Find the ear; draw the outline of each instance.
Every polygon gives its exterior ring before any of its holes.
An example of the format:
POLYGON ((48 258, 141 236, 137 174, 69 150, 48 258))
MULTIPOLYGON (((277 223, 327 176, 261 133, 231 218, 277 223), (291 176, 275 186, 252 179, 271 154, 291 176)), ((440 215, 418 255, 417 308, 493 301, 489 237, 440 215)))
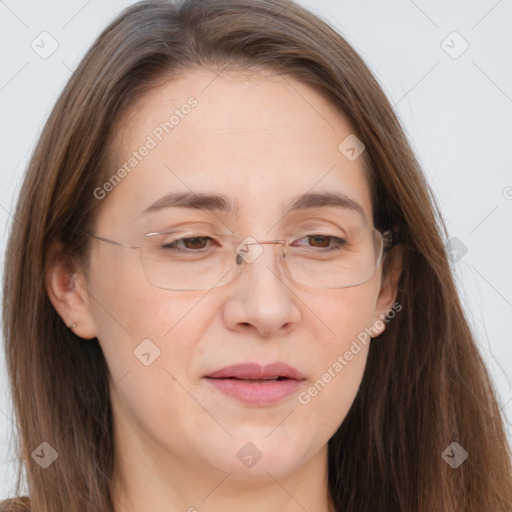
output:
POLYGON ((383 271, 380 291, 377 300, 373 320, 373 332, 377 333, 371 337, 375 338, 384 332, 386 325, 385 319, 386 315, 395 303, 398 290, 398 285, 400 277, 402 273, 404 249, 400 244, 391 248, 386 256, 388 261, 383 266, 383 271))
POLYGON ((79 267, 70 256, 65 254, 63 250, 63 245, 59 240, 52 244, 48 254, 48 261, 45 273, 45 285, 50 301, 65 324, 69 327, 75 324, 72 330, 77 336, 87 339, 96 338, 96 332, 90 309, 90 302, 87 290, 85 277, 79 267))

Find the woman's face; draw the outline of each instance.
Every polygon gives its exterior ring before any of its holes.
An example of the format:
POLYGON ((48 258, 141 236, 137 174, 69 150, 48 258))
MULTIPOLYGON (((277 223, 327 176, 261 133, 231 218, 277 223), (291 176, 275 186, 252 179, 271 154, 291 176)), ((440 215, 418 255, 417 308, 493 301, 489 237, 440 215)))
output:
MULTIPOLYGON (((380 294, 381 269, 364 285, 341 289, 311 288, 290 282, 280 269, 276 245, 260 245, 261 253, 252 261, 244 261, 243 270, 230 284, 208 290, 184 291, 162 289, 151 284, 144 273, 139 252, 92 240, 88 276, 78 275, 88 293, 83 309, 77 306, 68 323, 77 322, 76 334, 85 338, 98 337, 109 367, 119 463, 135 455, 146 468, 195 473, 231 473, 240 479, 281 478, 315 461, 325 461, 327 442, 346 417, 360 385, 369 347, 365 333, 393 305, 394 293, 384 288, 380 294), (225 379, 215 384, 207 376, 228 366, 249 363, 263 366, 280 362, 297 369, 304 379, 292 382, 291 392, 278 400, 273 393, 284 384, 240 383, 246 394, 256 385, 253 400, 225 393, 221 388, 232 386, 225 379)), ((291 78, 196 71, 149 92, 123 116, 113 151, 112 182, 96 192, 100 206, 95 235, 125 243, 139 243, 147 233, 158 232, 180 223, 197 223, 258 240, 277 240, 294 234, 294 227, 324 225, 344 218, 355 224, 372 226, 372 206, 359 146, 351 138, 340 145, 353 131, 343 116, 321 95, 291 78), (173 205, 142 213, 167 193, 196 193, 221 195, 240 206, 237 213, 173 205), (359 205, 363 211, 331 205, 287 211, 288 205, 306 193, 340 193, 359 205)), ((320 249, 326 240, 304 240, 300 242, 320 249)), ((197 240, 187 250, 204 248, 197 240)))

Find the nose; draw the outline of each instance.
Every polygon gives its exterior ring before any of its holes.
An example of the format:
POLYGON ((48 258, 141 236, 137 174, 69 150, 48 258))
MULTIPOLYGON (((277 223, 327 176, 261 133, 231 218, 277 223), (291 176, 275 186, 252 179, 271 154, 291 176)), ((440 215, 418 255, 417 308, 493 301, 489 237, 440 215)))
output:
POLYGON ((251 243, 246 245, 244 250, 237 255, 237 261, 242 267, 236 279, 228 286, 230 295, 225 305, 224 319, 229 328, 236 330, 256 329, 263 336, 270 336, 282 330, 288 330, 300 320, 300 312, 297 306, 297 301, 282 261, 282 245, 271 242, 251 243))

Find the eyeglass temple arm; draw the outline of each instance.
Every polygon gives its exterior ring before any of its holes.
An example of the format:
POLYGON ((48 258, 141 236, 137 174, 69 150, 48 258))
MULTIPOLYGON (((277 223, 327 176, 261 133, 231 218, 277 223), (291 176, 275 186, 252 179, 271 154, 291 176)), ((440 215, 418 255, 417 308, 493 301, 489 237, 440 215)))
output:
POLYGON ((89 233, 83 230, 80 230, 80 232, 89 237, 103 242, 123 248, 128 249, 138 248, 140 246, 137 244, 133 244, 127 245, 102 237, 89 233))

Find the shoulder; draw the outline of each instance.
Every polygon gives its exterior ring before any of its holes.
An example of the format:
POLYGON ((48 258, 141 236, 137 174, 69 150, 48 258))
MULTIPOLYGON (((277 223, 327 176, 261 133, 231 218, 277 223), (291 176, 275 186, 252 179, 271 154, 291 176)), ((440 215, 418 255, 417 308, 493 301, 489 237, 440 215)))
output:
POLYGON ((28 496, 21 496, 14 498, 10 498, 0 501, 0 512, 30 512, 31 509, 30 504, 30 500, 28 496))

